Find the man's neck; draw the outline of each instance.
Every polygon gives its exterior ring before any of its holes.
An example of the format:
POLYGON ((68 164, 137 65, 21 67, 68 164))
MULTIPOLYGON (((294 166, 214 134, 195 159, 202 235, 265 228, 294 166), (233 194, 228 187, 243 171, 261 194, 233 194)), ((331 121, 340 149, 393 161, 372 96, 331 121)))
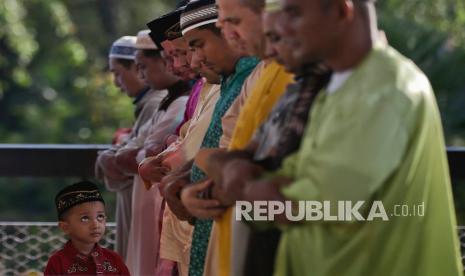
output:
POLYGON ((233 74, 234 74, 237 64, 242 56, 236 55, 238 56, 235 56, 231 57, 231 61, 229 63, 231 66, 225 70, 224 71, 222 74, 223 77, 228 77, 233 74))
POLYGON ((378 30, 376 20, 376 13, 373 6, 372 7, 367 8, 367 18, 358 18, 354 23, 350 30, 345 34, 344 39, 338 42, 339 51, 336 50, 334 55, 327 59, 327 64, 333 71, 338 72, 346 71, 357 67, 366 57, 372 49, 378 36, 379 31, 378 30))
POLYGON ((138 95, 143 92, 147 89, 147 86, 143 83, 139 85, 136 89, 136 90, 138 93, 138 95))
POLYGON ((346 40, 342 45, 343 45, 340 51, 335 55, 327 61, 327 65, 335 72, 341 72, 349 70, 354 68, 358 66, 365 58, 369 53, 374 45, 374 41, 371 37, 372 36, 361 39, 355 38, 346 40))
POLYGON ((181 80, 180 78, 176 77, 170 77, 168 80, 167 78, 166 85, 164 85, 165 89, 169 89, 180 82, 181 80))
POLYGON ((134 101, 132 102, 135 104, 139 102, 140 102, 140 101, 144 96, 150 88, 147 86, 142 86, 136 91, 138 91, 136 96, 133 97, 134 101))
POLYGON ((263 35, 262 40, 260 42, 257 46, 257 57, 261 60, 265 60, 266 58, 266 40, 264 34, 263 35))

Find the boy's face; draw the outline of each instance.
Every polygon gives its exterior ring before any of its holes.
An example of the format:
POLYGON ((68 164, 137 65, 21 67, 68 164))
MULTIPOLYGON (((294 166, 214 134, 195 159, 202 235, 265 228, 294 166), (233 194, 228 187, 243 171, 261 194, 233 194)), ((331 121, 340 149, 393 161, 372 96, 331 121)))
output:
POLYGON ((106 218, 104 204, 99 201, 94 201, 92 202, 87 202, 74 206, 68 211, 63 220, 58 223, 60 227, 70 238, 74 242, 88 245, 97 243, 103 236, 105 232, 105 228, 106 218))

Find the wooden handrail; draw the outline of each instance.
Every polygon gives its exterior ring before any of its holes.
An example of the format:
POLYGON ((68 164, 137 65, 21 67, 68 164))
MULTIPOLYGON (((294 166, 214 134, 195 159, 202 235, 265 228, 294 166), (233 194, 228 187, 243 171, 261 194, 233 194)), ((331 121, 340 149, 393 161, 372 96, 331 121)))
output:
POLYGON ((0 176, 7 177, 71 177, 90 178, 94 177, 94 166, 98 151, 109 148, 109 145, 70 145, 62 144, 58 145, 54 144, 0 144, 0 176))
MULTIPOLYGON (((111 145, 92 145, 58 144, 0 144, 0 176, 5 177, 73 177, 90 178, 94 176, 94 164, 98 151, 106 149, 111 145)), ((450 147, 447 151, 452 180, 465 180, 465 148, 460 148, 450 147)))

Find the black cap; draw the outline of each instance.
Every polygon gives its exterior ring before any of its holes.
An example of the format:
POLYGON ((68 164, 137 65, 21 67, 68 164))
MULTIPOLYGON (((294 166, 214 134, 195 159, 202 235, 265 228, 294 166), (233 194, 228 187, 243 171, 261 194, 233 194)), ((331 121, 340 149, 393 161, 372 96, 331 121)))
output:
POLYGON ((162 49, 161 42, 168 40, 173 40, 182 36, 180 25, 180 17, 184 7, 180 7, 175 10, 171 12, 153 20, 146 24, 150 31, 149 35, 159 49, 162 49))
POLYGON ((176 5, 176 9, 178 9, 178 8, 186 6, 190 1, 188 0, 178 0, 176 5))
POLYGON ((56 195, 55 199, 55 203, 59 220, 64 212, 77 205, 82 203, 95 201, 99 201, 105 204, 105 203, 97 186, 93 183, 89 181, 83 181, 68 186, 63 189, 56 195))

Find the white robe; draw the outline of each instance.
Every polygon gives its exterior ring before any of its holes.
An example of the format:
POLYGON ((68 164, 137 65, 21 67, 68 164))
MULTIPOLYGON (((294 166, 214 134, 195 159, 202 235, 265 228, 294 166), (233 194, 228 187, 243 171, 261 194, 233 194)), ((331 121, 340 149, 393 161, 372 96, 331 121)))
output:
MULTIPOLYGON (((132 202, 132 219, 128 245, 127 258, 126 263, 132 275, 154 275, 157 268, 159 256, 159 248, 164 201, 159 192, 158 187, 154 186, 147 191, 140 177, 135 175, 134 180, 132 202)), ((142 147, 148 140, 162 144, 166 136, 175 133, 176 128, 182 121, 185 108, 188 97, 184 96, 175 100, 166 111, 158 111, 154 113, 152 120, 142 127, 141 132, 137 140, 132 143, 128 143, 128 147, 142 147)), ((141 150, 137 157, 138 162, 142 161, 145 157, 145 150, 141 150)))

